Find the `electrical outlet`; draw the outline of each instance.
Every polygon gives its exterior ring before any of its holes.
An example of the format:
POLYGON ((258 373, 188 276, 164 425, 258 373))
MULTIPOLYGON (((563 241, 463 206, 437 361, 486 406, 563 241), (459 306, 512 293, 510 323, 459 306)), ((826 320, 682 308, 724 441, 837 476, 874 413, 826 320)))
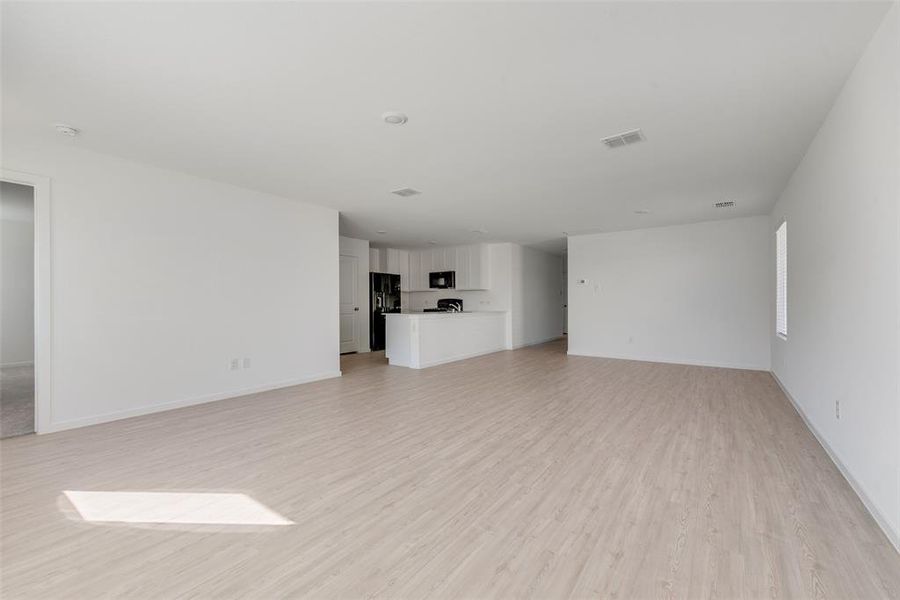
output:
POLYGON ((230 362, 230 370, 238 370, 240 367, 239 359, 235 358, 232 358, 230 362))
POLYGON ((245 370, 246 369, 250 368, 251 364, 250 358, 246 357, 244 357, 242 362, 242 366, 245 370))
POLYGON ((840 401, 836 399, 835 404, 835 413, 836 419, 840 420, 841 415, 840 414, 840 401))

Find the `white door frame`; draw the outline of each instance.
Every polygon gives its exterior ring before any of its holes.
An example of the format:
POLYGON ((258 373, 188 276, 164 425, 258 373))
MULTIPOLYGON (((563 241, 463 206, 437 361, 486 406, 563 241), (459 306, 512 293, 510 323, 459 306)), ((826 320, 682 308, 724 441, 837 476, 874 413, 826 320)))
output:
POLYGON ((50 188, 50 181, 48 177, 5 169, 0 169, 0 181, 33 187, 34 201, 34 356, 35 378, 35 433, 41 433, 48 431, 52 422, 51 329, 51 291, 50 188))

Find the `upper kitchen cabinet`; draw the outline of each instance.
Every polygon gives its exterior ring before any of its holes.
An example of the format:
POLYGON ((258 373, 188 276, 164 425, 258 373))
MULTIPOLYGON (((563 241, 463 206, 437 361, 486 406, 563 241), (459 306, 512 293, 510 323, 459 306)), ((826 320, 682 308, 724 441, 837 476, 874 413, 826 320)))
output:
POLYGON ((370 271, 375 272, 402 275, 406 274, 408 278, 409 267, 408 262, 409 251, 390 248, 370 248, 370 271))
POLYGON ((401 292, 409 292, 412 288, 410 278, 410 252, 406 250, 397 250, 397 259, 400 278, 401 292))
POLYGON ((433 271, 457 271, 456 248, 454 247, 445 247, 443 248, 435 248, 431 251, 434 257, 433 271))
POLYGON ((403 289, 404 283, 401 276, 401 291, 419 291, 423 289, 421 261, 421 253, 417 251, 409 251, 408 256, 408 276, 406 285, 408 289, 406 290, 403 289))
POLYGON ((400 250, 391 248, 389 248, 384 250, 386 258, 385 259, 385 270, 384 272, 392 274, 401 274, 400 257, 400 250))
POLYGON ((455 252, 456 289, 461 290, 471 289, 469 262, 472 246, 465 245, 451 248, 455 252))
POLYGON ((429 257, 427 260, 430 267, 428 272, 456 271, 456 251, 455 247, 441 247, 421 251, 424 255, 429 257))
MULTIPOLYGON (((414 280, 418 271, 418 262, 415 269, 410 268, 411 253, 407 250, 388 248, 370 248, 370 271, 374 272, 400 275, 401 292, 417 291, 419 283, 414 280)), ((416 253, 415 260, 420 259, 416 253)))
POLYGON ((486 244, 473 244, 471 245, 415 250, 409 251, 409 291, 429 291, 429 273, 443 271, 456 271, 456 290, 482 290, 490 288, 490 246, 486 244))
POLYGON ((427 250, 423 250, 424 256, 428 257, 426 262, 430 266, 428 270, 430 272, 438 272, 444 270, 444 265, 443 248, 432 248, 427 250))
POLYGON ((468 246, 467 267, 467 287, 461 289, 478 290, 485 290, 490 289, 491 283, 490 277, 491 253, 491 247, 487 244, 474 244, 468 246))
POLYGON ((417 251, 420 255, 420 267, 421 271, 419 279, 419 290, 429 290, 429 273, 440 270, 436 265, 434 249, 427 249, 425 250, 417 251))
POLYGON ((443 249, 444 261, 444 271, 460 271, 460 266, 457 260, 457 247, 447 247, 443 249))

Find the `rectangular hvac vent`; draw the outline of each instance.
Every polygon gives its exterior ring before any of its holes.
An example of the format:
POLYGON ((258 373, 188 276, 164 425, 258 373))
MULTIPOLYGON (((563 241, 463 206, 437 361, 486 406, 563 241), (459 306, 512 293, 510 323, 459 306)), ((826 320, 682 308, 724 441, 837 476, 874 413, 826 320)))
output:
POLYGON ((392 193, 399 196, 403 197, 407 197, 415 195, 422 193, 421 192, 412 188, 400 188, 402 189, 393 190, 392 193))
POLYGON ((612 149, 621 147, 644 141, 645 137, 640 129, 636 129, 615 135, 603 138, 603 143, 612 149))
POLYGON ((736 205, 734 201, 723 201, 721 202, 716 202, 715 205, 716 208, 732 208, 736 205))

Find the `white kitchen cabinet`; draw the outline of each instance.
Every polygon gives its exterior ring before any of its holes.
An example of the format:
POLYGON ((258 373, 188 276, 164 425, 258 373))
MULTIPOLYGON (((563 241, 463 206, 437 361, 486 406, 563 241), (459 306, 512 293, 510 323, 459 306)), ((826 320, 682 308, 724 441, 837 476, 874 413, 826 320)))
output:
POLYGON ((437 271, 435 257, 435 249, 427 249, 422 251, 421 252, 422 290, 429 290, 429 273, 437 271))
POLYGON ((401 272, 401 291, 429 291, 429 273, 439 271, 456 271, 456 290, 485 290, 490 288, 490 255, 491 249, 488 244, 472 244, 468 245, 405 251, 398 251, 398 260, 401 272))
POLYGON ((490 246, 486 244, 472 244, 456 248, 457 266, 457 289, 466 290, 485 290, 490 288, 490 246))
POLYGON ((470 286, 470 276, 469 261, 472 247, 468 245, 464 245, 453 248, 455 255, 456 289, 463 290, 472 289, 470 286))
POLYGON ((483 290, 490 289, 490 267, 491 249, 488 244, 476 244, 469 247, 468 266, 468 289, 477 290, 483 290))
POLYGON ((406 251, 390 248, 370 248, 370 266, 369 270, 373 272, 394 274, 401 275, 404 270, 408 269, 408 266, 404 267, 403 263, 408 255, 406 251))
POLYGON ((443 248, 434 248, 429 251, 431 256, 431 272, 438 272, 444 270, 444 263, 443 248))
POLYGON ((392 274, 400 275, 400 268, 399 249, 388 248, 384 250, 385 258, 384 262, 385 268, 384 272, 392 274))
POLYGON ((433 248, 428 251, 430 258, 431 272, 437 272, 445 270, 444 267, 444 255, 443 248, 433 248))
MULTIPOLYGON (((422 291, 422 286, 421 251, 413 250, 409 252, 408 264, 409 274, 408 291, 422 291)), ((403 285, 402 278, 401 280, 401 286, 403 285)))
POLYGON ((468 274, 468 283, 471 287, 471 289, 481 289, 482 272, 480 259, 481 257, 481 253, 477 245, 472 248, 469 254, 467 264, 469 273, 468 274))
POLYGON ((430 257, 427 262, 431 272, 454 271, 457 269, 456 247, 441 247, 422 251, 426 256, 430 257))
POLYGON ((405 250, 397 250, 397 259, 399 264, 398 268, 399 268, 401 292, 408 292, 412 290, 410 279, 410 270, 409 251, 405 250))
POLYGON ((409 291, 429 291, 429 273, 437 271, 456 271, 456 290, 484 290, 490 288, 490 246, 486 244, 472 244, 468 245, 408 251, 409 278, 409 291))
POLYGON ((442 271, 454 271, 458 270, 457 257, 457 247, 447 247, 443 249, 443 266, 442 271))

